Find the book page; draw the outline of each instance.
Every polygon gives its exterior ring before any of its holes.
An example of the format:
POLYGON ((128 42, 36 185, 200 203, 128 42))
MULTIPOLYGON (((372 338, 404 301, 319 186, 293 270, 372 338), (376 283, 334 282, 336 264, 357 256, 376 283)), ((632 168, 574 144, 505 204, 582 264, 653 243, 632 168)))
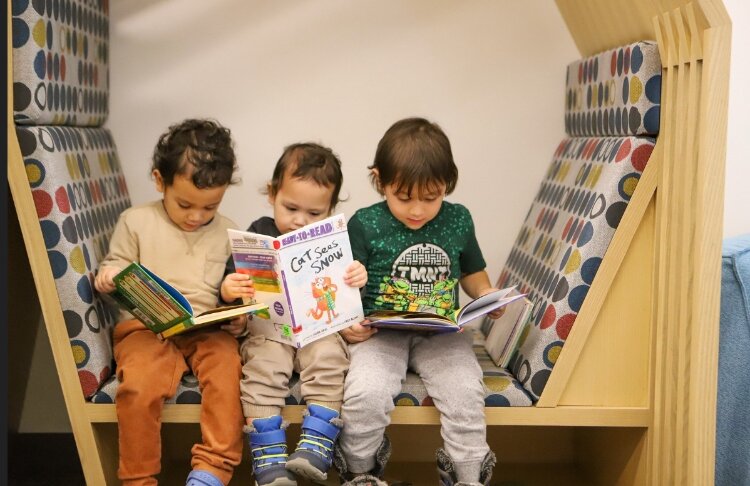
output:
POLYGON ((276 238, 237 230, 228 230, 232 252, 233 259, 237 273, 248 275, 253 282, 255 290, 255 301, 267 305, 275 321, 290 326, 292 325, 287 297, 282 282, 280 257, 277 249, 279 245, 276 238))
POLYGON ((280 242, 281 268, 281 278, 289 302, 294 335, 300 346, 326 335, 343 329, 364 319, 359 289, 353 288, 344 283, 345 270, 353 261, 345 217, 339 214, 279 237, 280 242))
POLYGON ((219 307, 214 309, 209 310, 192 319, 184 321, 160 333, 161 338, 167 338, 210 325, 225 322, 242 315, 249 313, 255 313, 267 309, 266 304, 243 304, 239 305, 219 307))
POLYGON ((510 287, 505 289, 501 289, 484 295, 468 303, 459 310, 456 320, 459 325, 463 325, 483 315, 487 314, 516 300, 523 298, 525 294, 513 293, 515 287, 510 287))

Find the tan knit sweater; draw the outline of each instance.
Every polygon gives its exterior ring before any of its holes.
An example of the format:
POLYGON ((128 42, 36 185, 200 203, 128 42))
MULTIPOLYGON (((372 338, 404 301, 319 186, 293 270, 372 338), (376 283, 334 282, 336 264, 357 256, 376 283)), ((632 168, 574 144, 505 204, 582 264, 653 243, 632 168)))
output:
MULTIPOLYGON (((217 213, 211 222, 193 232, 185 232, 171 221, 163 207, 162 200, 130 208, 121 214, 110 242, 109 253, 99 265, 111 265, 123 268, 135 261, 142 264, 183 293, 198 314, 217 306, 219 289, 227 259, 231 253, 226 229, 237 227, 231 220, 217 213)), ((123 312, 120 320, 131 318, 129 313, 123 312)))

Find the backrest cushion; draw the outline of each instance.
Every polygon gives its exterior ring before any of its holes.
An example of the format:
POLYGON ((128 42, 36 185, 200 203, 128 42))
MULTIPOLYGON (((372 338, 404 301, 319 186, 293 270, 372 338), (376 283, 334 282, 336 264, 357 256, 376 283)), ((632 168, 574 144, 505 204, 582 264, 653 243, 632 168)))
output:
POLYGON ((15 123, 20 124, 51 125, 102 126, 108 115, 109 54, 108 37, 108 1, 102 0, 12 0, 13 86, 15 123))
POLYGON ((112 361, 111 328, 116 318, 116 309, 101 300, 93 288, 94 273, 99 261, 106 255, 110 237, 120 213, 130 205, 129 195, 111 134, 107 129, 47 126, 39 127, 17 127, 17 134, 48 257, 54 278, 82 388, 86 397, 91 396, 113 371, 112 361))
POLYGON ((661 82, 661 63, 657 45, 653 42, 644 41, 617 48, 572 63, 567 67, 565 110, 565 128, 568 136, 603 136, 656 135, 659 130, 661 82))
POLYGON ((569 138, 560 143, 530 209, 499 278, 498 287, 517 285, 535 305, 530 328, 510 362, 509 369, 535 400, 539 398, 612 238, 653 149, 655 139, 643 137, 618 138, 569 138))

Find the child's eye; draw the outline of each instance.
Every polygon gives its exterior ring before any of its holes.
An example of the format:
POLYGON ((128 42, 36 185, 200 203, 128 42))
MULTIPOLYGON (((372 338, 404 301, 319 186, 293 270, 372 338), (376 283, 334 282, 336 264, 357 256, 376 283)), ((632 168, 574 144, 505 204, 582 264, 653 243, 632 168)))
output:
POLYGON ((297 209, 298 208, 287 206, 286 205, 286 210, 292 212, 296 211, 297 209))
POLYGON ((187 209, 191 206, 188 204, 182 203, 178 203, 179 207, 183 209, 187 209))

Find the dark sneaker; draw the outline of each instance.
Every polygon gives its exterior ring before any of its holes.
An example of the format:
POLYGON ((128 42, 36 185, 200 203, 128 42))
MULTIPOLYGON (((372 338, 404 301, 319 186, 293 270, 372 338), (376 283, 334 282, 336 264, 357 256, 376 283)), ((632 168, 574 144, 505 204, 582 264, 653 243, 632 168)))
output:
POLYGON ((338 411, 316 404, 310 404, 304 414, 304 418, 301 427, 302 431, 296 450, 289 457, 286 468, 299 476, 321 483, 327 479, 327 472, 331 467, 333 459, 333 448, 342 426, 338 411))
POLYGON ((486 454, 481 464, 479 482, 459 482, 457 478, 453 461, 443 448, 439 448, 436 452, 438 471, 440 482, 440 486, 489 486, 492 472, 496 462, 496 458, 492 450, 486 454))
POLYGON ((387 482, 382 479, 384 474, 386 464, 390 456, 391 450, 390 441, 385 434, 376 452, 374 469, 364 474, 351 473, 348 468, 343 452, 337 443, 335 447, 333 461, 338 472, 342 482, 342 486, 388 486, 387 482))
POLYGON ((362 475, 357 475, 352 479, 343 483, 342 482, 342 486, 388 486, 388 483, 372 475, 368 474, 364 474, 362 475))
POLYGON ((285 431, 286 425, 282 420, 281 416, 277 415, 271 417, 252 420, 252 426, 246 426, 244 430, 247 434, 251 452, 253 473, 256 486, 296 486, 297 483, 292 474, 286 470, 287 455, 286 436, 285 431))

